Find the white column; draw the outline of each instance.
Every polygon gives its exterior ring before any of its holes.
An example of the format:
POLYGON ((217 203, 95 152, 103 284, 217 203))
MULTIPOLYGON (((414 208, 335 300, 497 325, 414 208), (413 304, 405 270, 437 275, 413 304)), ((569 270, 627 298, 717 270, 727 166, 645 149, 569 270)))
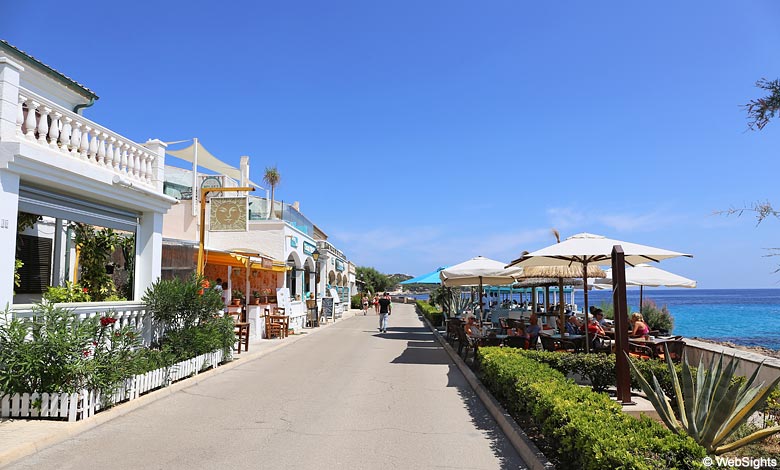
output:
POLYGON ((64 243, 67 230, 64 226, 62 219, 56 218, 54 226, 54 233, 53 262, 52 277, 51 281, 53 286, 60 286, 64 285, 65 277, 65 269, 64 262, 66 258, 66 243, 64 243))
POLYGON ((13 275, 16 253, 17 217, 19 193, 19 176, 4 170, 0 170, 0 310, 4 310, 8 304, 13 303, 13 296, 14 282, 13 275))
POLYGON ((0 57, 0 141, 8 141, 15 138, 17 130, 17 120, 21 104, 19 100, 19 78, 20 72, 24 70, 22 66, 11 60, 6 57, 0 57))
POLYGON ((140 300, 147 288, 153 284, 161 276, 162 239, 163 214, 154 212, 144 212, 141 217, 140 224, 137 230, 136 237, 136 242, 134 300, 140 300))
MULTIPOLYGON (((168 144, 166 144, 158 139, 152 139, 143 144, 151 153, 153 159, 149 169, 151 177, 151 184, 155 187, 158 192, 163 193, 165 153, 168 144)), ((194 187, 192 191, 196 191, 194 187)))

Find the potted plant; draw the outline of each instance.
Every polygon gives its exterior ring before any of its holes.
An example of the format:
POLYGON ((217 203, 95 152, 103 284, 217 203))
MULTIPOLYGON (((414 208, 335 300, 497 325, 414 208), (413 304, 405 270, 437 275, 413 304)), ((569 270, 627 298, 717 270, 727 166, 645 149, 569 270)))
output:
POLYGON ((264 288, 262 289, 261 290, 262 294, 265 298, 264 303, 269 303, 275 301, 275 299, 272 295, 273 292, 271 288, 264 288))
POLYGON ((243 301, 244 299, 244 295, 242 291, 237 289, 233 289, 231 299, 232 305, 236 306, 240 305, 243 301))
POLYGON ((261 293, 258 291, 256 290, 252 292, 253 297, 252 304, 255 305, 259 305, 260 303, 261 293))

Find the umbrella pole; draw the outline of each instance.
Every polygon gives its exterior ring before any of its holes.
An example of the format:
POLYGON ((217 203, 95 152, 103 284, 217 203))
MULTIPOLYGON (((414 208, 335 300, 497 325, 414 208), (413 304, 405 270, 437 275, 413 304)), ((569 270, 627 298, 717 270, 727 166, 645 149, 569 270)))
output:
POLYGON ((479 292, 478 292, 480 308, 480 324, 483 320, 484 322, 484 317, 485 311, 483 299, 483 287, 482 276, 480 276, 479 279, 479 292))
POLYGON ((639 305, 639 309, 640 315, 642 311, 643 297, 643 287, 644 286, 640 285, 640 294, 639 305))
MULTIPOLYGON (((561 303, 559 309, 560 326, 559 328, 561 336, 562 338, 565 331, 565 313, 563 305, 563 303, 561 303)), ((562 291, 563 289, 563 278, 558 278, 559 286, 559 290, 562 291)))
POLYGON ((589 318, 588 317, 588 297, 587 266, 588 266, 587 262, 583 262, 583 277, 584 299, 585 326, 584 330, 585 338, 585 349, 586 353, 589 353, 590 346, 589 342, 588 327, 589 318))

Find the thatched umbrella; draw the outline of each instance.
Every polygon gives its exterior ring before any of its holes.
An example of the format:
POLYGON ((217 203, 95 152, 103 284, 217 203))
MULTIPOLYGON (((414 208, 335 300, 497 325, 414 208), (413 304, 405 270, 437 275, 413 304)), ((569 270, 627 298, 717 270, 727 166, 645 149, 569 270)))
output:
MULTIPOLYGON (((559 265, 561 266, 531 266, 523 268, 522 274, 518 276, 518 280, 523 282, 534 281, 544 281, 543 285, 558 285, 560 295, 559 308, 559 316, 561 326, 565 326, 565 314, 562 295, 564 283, 564 279, 578 279, 577 283, 584 285, 582 279, 583 271, 578 267, 559 265)), ((597 265, 589 265, 587 268, 587 276, 590 278, 602 278, 606 277, 606 273, 597 265)), ((590 349, 586 343, 586 350, 590 349)), ((570 285, 575 282, 569 281, 570 285)))

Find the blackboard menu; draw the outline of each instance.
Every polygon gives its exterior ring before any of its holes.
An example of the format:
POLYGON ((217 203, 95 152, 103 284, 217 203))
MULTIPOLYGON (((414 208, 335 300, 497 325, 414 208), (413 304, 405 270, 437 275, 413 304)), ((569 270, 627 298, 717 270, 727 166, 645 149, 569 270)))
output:
POLYGON ((323 317, 328 318, 333 318, 333 309, 334 307, 333 298, 329 297, 325 297, 321 299, 322 301, 322 313, 323 317))

